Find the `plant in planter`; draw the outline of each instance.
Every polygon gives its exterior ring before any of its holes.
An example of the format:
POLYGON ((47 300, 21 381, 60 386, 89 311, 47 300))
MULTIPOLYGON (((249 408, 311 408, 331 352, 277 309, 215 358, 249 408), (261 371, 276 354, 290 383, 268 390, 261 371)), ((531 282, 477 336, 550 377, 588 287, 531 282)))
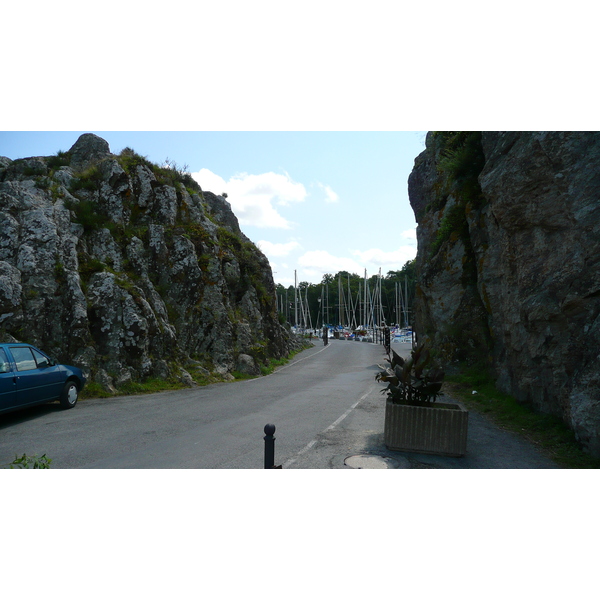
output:
POLYGON ((444 372, 440 367, 433 365, 430 351, 422 345, 412 350, 410 357, 405 360, 392 350, 392 358, 387 360, 392 365, 376 375, 378 381, 387 382, 388 386, 381 392, 387 394, 384 431, 384 441, 388 449, 455 456, 463 456, 466 451, 466 443, 468 420, 468 412, 459 404, 435 402, 441 394, 444 372))
POLYGON ((411 356, 405 360, 392 349, 391 354, 391 359, 386 359, 391 364, 391 368, 383 370, 375 376, 378 381, 388 382, 388 387, 381 391, 388 394, 388 400, 394 403, 414 405, 418 406, 429 405, 435 402, 438 396, 442 395, 441 390, 443 379, 445 374, 443 370, 436 366, 428 367, 431 363, 431 352, 422 345, 411 351, 411 356))

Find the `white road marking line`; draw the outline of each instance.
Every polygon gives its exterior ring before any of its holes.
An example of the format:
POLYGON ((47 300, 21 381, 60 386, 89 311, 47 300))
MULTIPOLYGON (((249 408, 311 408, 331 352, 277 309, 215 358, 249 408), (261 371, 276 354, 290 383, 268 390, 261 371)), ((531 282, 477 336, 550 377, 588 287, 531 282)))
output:
MULTIPOLYGON (((372 387, 356 402, 342 415, 335 421, 325 429, 323 433, 329 431, 333 429, 347 417, 351 412, 353 410, 371 393, 374 388, 372 387)), ((287 468, 297 460, 301 455, 305 453, 316 444, 317 440, 313 439, 301 450, 297 454, 294 458, 290 458, 283 464, 282 468, 287 468)))
POLYGON ((368 396, 371 390, 369 390, 354 404, 341 416, 333 423, 324 430, 328 431, 333 429, 347 417, 354 408, 363 400, 368 396))

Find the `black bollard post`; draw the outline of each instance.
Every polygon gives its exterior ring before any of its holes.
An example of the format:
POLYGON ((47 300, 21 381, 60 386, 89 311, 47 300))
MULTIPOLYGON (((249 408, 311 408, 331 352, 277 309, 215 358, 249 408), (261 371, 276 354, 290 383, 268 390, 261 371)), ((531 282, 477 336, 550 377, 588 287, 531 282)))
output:
POLYGON ((391 342, 390 330, 389 327, 385 327, 384 332, 384 340, 383 342, 385 350, 388 355, 390 354, 391 342))
POLYGON ((264 436, 265 443, 264 466, 265 469, 270 469, 274 468, 274 446, 275 440, 274 433, 276 429, 274 424, 267 424, 264 428, 265 438, 264 436))

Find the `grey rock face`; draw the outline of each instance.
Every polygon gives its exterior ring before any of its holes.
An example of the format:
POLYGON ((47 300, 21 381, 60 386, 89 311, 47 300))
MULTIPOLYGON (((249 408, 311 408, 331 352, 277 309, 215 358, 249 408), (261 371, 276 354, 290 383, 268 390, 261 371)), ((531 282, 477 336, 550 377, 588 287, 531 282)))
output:
POLYGON ((237 220, 225 198, 189 188, 135 154, 113 156, 105 140, 85 133, 68 152, 70 163, 57 166, 48 156, 16 160, 0 159, 0 334, 36 344, 63 361, 81 365, 95 381, 109 390, 146 377, 171 377, 193 385, 193 374, 219 373, 227 379, 238 366, 248 372, 269 358, 280 358, 290 351, 295 343, 277 319, 273 278, 267 259, 240 231, 237 220))
POLYGON ((83 170, 93 163, 110 156, 110 151, 109 144, 101 138, 91 133, 81 135, 70 150, 71 156, 71 165, 74 170, 83 170))
POLYGON ((22 291, 20 271, 7 262, 0 260, 0 327, 4 321, 11 319, 17 321, 17 315, 21 307, 21 297, 22 291))
POLYGON ((442 200, 443 177, 437 170, 441 158, 434 137, 429 135, 427 149, 416 161, 409 185, 410 198, 418 221, 418 267, 421 275, 416 310, 419 330, 445 351, 447 358, 488 355, 497 374, 499 388, 542 411, 559 416, 572 427, 579 440, 595 455, 600 457, 600 379, 598 366, 600 337, 600 134, 593 132, 483 132, 481 139, 485 162, 478 179, 484 197, 480 204, 465 203, 466 235, 450 235, 436 250, 434 242, 458 195, 454 193, 442 200))
POLYGON ((260 370, 256 363, 255 359, 251 356, 246 354, 240 354, 238 357, 236 366, 238 371, 245 374, 252 375, 256 375, 260 374, 260 370))

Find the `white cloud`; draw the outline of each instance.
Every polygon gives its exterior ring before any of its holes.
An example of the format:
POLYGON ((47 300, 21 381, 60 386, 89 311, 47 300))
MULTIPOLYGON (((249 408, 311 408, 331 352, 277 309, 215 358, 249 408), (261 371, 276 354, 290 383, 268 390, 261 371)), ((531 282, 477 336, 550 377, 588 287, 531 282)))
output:
POLYGON ((229 181, 237 185, 237 189, 242 190, 246 196, 267 197, 272 200, 276 200, 278 205, 286 205, 292 202, 300 202, 304 201, 307 195, 306 190, 302 184, 294 182, 286 172, 285 175, 270 172, 257 175, 243 173, 235 176, 229 181))
POLYGON ((351 253, 357 257, 365 266, 368 270, 373 268, 386 267, 394 268, 391 270, 399 269, 408 261, 412 260, 416 255, 416 249, 412 246, 402 246, 396 250, 389 252, 374 248, 365 251, 355 250, 351 253))
POLYGON ((338 257, 333 255, 326 251, 320 250, 309 251, 302 255, 298 260, 298 265, 304 268, 307 275, 313 275, 328 273, 334 274, 339 271, 347 271, 351 273, 360 273, 361 269, 361 265, 351 258, 345 257, 338 257))
POLYGON ((237 174, 227 181, 203 167, 199 172, 191 174, 204 190, 218 194, 227 193, 230 204, 241 225, 249 225, 258 227, 290 229, 292 224, 275 209, 274 205, 284 206, 306 200, 307 192, 303 185, 292 180, 288 174, 279 174, 271 172, 256 175, 244 173, 237 174))
POLYGON ((218 175, 203 167, 199 172, 192 173, 192 177, 198 182, 203 190, 210 191, 218 195, 222 194, 225 190, 227 186, 225 180, 218 175))
POLYGON ((401 232, 400 236, 404 238, 410 240, 414 240, 416 243, 416 226, 415 228, 409 229, 402 232, 401 232))
POLYGON ((289 255, 294 249, 301 247, 299 243, 295 241, 293 241, 286 243, 274 243, 262 240, 257 242, 258 246, 264 254, 270 257, 273 256, 281 257, 289 255))
POLYGON ((298 266, 302 268, 302 277, 309 277, 314 279, 320 279, 326 273, 334 274, 340 271, 345 271, 362 276, 366 268, 369 277, 378 273, 381 267, 383 276, 390 270, 399 270, 408 261, 414 259, 417 250, 411 246, 403 246, 397 250, 389 252, 374 248, 364 251, 355 250, 350 253, 357 258, 339 256, 335 256, 324 250, 307 251, 297 261, 298 266))
POLYGON ((279 276, 275 278, 276 283, 280 284, 287 288, 287 287, 292 286, 294 285, 295 281, 294 277, 288 276, 289 277, 283 276, 279 276))
POLYGON ((325 201, 327 203, 335 203, 339 201, 339 196, 330 186, 320 183, 319 182, 319 187, 324 190, 326 194, 325 201))

